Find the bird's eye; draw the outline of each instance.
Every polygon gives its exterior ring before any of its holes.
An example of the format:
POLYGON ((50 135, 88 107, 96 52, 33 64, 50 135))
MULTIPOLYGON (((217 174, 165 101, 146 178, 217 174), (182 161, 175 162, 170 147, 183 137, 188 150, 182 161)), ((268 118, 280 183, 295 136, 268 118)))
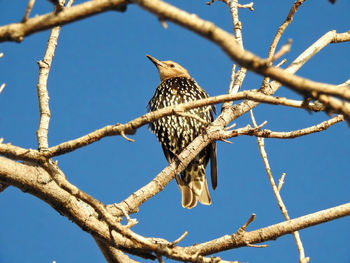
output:
POLYGON ((176 66, 174 64, 170 64, 170 67, 173 68, 176 66))

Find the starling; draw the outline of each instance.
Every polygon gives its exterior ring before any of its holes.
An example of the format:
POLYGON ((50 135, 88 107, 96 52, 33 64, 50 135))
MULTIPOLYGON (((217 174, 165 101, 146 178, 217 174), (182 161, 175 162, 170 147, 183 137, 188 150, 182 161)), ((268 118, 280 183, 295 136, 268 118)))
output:
MULTIPOLYGON (((148 55, 146 55, 157 67, 161 81, 148 105, 148 111, 151 112, 172 105, 184 103, 201 99, 208 98, 208 94, 191 78, 187 70, 178 64, 172 61, 160 61, 148 55)), ((176 175, 176 181, 182 193, 182 206, 186 208, 190 209, 196 206, 198 201, 203 204, 210 205, 211 203, 205 172, 209 159, 211 160, 211 180, 213 189, 215 190, 217 183, 216 143, 214 142, 204 148, 189 164, 180 176, 176 175)), ((199 135, 200 135, 205 127, 204 123, 190 117, 172 115, 158 119, 149 125, 152 132, 154 132, 161 145, 166 158, 169 163, 176 159, 183 149, 188 145, 199 135)), ((208 122, 213 122, 214 106, 206 106, 198 108, 192 109, 188 111, 190 114, 195 115, 208 122)))

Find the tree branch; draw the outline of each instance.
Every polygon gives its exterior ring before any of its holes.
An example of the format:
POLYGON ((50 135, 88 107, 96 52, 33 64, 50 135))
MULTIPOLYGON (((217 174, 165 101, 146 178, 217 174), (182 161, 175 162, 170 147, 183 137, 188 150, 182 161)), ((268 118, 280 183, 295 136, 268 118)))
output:
MULTIPOLYGON (((0 183, 9 184, 15 186, 24 191, 38 197, 71 220, 83 229, 105 243, 126 251, 126 252, 138 255, 141 253, 145 256, 151 251, 174 259, 193 262, 213 262, 209 259, 201 256, 215 253, 226 250, 251 244, 264 242, 268 240, 273 240, 283 235, 291 233, 295 231, 342 217, 350 215, 350 203, 311 214, 250 232, 238 233, 231 236, 226 236, 207 242, 189 247, 178 247, 171 248, 171 242, 164 241, 166 245, 153 243, 152 239, 142 238, 148 245, 133 242, 129 239, 114 230, 115 222, 108 222, 101 220, 91 206, 74 197, 68 192, 59 187, 47 171, 39 167, 12 161, 8 159, 0 157, 0 183)), ((219 262, 228 262, 226 261, 218 261, 219 262)))
MULTIPOLYGON (((47 82, 51 66, 52 61, 55 51, 57 44, 57 40, 60 32, 61 26, 56 26, 51 30, 48 42, 47 47, 43 60, 38 61, 39 71, 39 75, 37 85, 37 91, 39 106, 40 118, 39 125, 38 129, 36 133, 37 137, 39 151, 44 151, 48 149, 48 133, 50 117, 49 98, 47 87, 47 82)), ((30 1, 28 5, 27 11, 23 21, 24 22, 27 20, 29 12, 35 1, 30 1)), ((73 4, 72 0, 68 2, 67 7, 69 7, 73 4)), ((56 7, 55 10, 58 8, 63 8, 61 7, 56 7)))
MULTIPOLYGON (((266 60, 261 59, 250 52, 243 50, 239 43, 236 41, 234 36, 216 26, 212 23, 199 18, 160 0, 132 0, 132 1, 148 11, 156 15, 169 20, 179 25, 189 29, 202 36, 210 40, 222 48, 231 59, 237 62, 243 67, 262 75, 269 77, 278 81, 296 91, 300 93, 312 93, 310 92, 321 93, 336 96, 345 99, 350 100, 350 90, 344 87, 340 88, 333 85, 313 81, 291 74, 285 70, 273 66, 269 66, 266 60)), ((334 30, 334 34, 333 38, 336 38, 336 34, 334 30)))
MULTIPOLYGON (((264 138, 258 137, 257 140, 258 145, 264 164, 266 172, 276 199, 279 207, 286 221, 290 220, 287 209, 282 198, 278 189, 275 183, 269 163, 266 151, 265 150, 264 138)), ((305 258, 305 254, 302 242, 298 231, 293 232, 293 233, 299 253, 299 263, 306 263, 309 261, 309 257, 305 258)), ((256 126, 257 128, 257 124, 252 110, 250 111, 252 122, 255 128, 256 126)))
MULTIPOLYGON (((322 93, 339 97, 348 100, 350 99, 350 91, 344 87, 340 88, 333 85, 313 81, 290 74, 288 71, 275 67, 269 66, 266 60, 261 59, 250 52, 243 50, 232 35, 225 31, 217 27, 212 23, 199 18, 159 0, 133 0, 134 3, 162 18, 167 19, 193 31, 215 43, 223 49, 231 59, 235 60, 242 66, 262 75, 272 78, 291 88, 298 92, 305 93, 322 93)), ((0 41, 11 40, 21 41, 23 36, 58 25, 65 24, 101 12, 121 7, 125 7, 125 2, 121 0, 99 0, 97 1, 90 1, 62 11, 56 14, 49 14, 30 19, 24 23, 12 24, 6 26, 0 27, 0 41)), ((349 41, 350 37, 350 32, 344 33, 340 36, 333 32, 334 36, 332 42, 349 41)), ((346 115, 346 112, 341 112, 346 115)))
POLYGON ((244 234, 237 233, 225 236, 200 244, 183 248, 190 253, 198 253, 204 255, 208 255, 235 248, 246 246, 246 244, 253 244, 265 242, 269 240, 274 240, 279 237, 288 234, 290 234, 296 231, 343 217, 350 215, 350 203, 346 203, 338 206, 320 211, 286 221, 253 231, 248 232, 244 232, 244 234))
POLYGON ((269 130, 263 129, 265 130, 257 130, 247 131, 246 135, 254 136, 264 138, 268 138, 289 139, 296 138, 298 137, 308 135, 314 133, 323 131, 327 129, 336 123, 344 121, 344 117, 341 115, 339 115, 335 117, 313 126, 306 128, 298 130, 287 132, 274 132, 269 130))
POLYGON ((0 42, 8 41, 12 41, 21 42, 25 36, 51 28, 57 26, 66 24, 103 12, 111 10, 124 11, 126 7, 127 1, 125 0, 94 0, 92 1, 88 1, 70 8, 64 9, 59 12, 54 12, 32 18, 29 19, 24 22, 5 25, 0 27, 0 42))
POLYGON ((302 101, 292 100, 282 97, 275 97, 264 94, 255 90, 251 90, 232 94, 226 94, 177 105, 164 108, 141 116, 125 124, 121 124, 109 125, 90 133, 76 139, 65 142, 47 149, 47 151, 41 153, 32 149, 26 149, 8 144, 0 143, 0 154, 9 158, 16 160, 28 160, 42 162, 49 158, 67 153, 95 142, 105 137, 119 135, 123 132, 127 134, 134 134, 137 129, 160 118, 174 114, 177 112, 184 112, 194 108, 231 101, 244 99, 276 105, 281 105, 299 108, 304 108, 309 110, 318 111, 324 109, 322 105, 311 103, 306 103, 302 101))

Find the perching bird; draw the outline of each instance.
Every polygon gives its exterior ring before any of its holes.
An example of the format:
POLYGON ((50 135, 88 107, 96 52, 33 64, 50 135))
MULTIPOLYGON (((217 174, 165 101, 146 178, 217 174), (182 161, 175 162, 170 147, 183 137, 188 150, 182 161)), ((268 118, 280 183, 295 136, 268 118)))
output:
MULTIPOLYGON (((175 62, 169 61, 160 61, 148 55, 146 55, 154 64, 157 67, 161 81, 148 105, 148 111, 154 111, 172 105, 208 98, 208 94, 191 78, 187 70, 175 62)), ((211 180, 213 189, 215 190, 217 183, 216 143, 214 142, 206 147, 194 158, 183 172, 175 177, 178 185, 182 193, 182 206, 190 209, 196 206, 198 201, 203 204, 210 205, 211 203, 205 172, 209 159, 211 160, 211 180)), ((185 117, 176 115, 172 115, 158 119, 149 125, 150 129, 154 132, 161 145, 166 158, 169 163, 176 159, 179 153, 199 135, 200 135, 205 127, 204 123, 190 117, 185 117)), ((208 122, 213 122, 214 106, 206 106, 189 110, 188 113, 195 115, 208 122)))

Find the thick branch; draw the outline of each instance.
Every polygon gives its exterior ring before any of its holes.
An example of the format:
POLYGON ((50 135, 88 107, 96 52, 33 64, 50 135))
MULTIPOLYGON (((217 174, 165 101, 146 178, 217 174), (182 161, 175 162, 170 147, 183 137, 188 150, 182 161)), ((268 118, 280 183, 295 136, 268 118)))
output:
MULTIPOLYGON (((59 187, 47 172, 41 168, 27 164, 23 164, 0 157, 0 183, 10 184, 17 187, 23 191, 35 195, 50 205, 62 214, 66 216, 83 229, 104 242, 115 247, 125 250, 130 253, 137 254, 148 250, 138 244, 127 239, 110 228, 103 220, 99 220, 92 208, 85 203, 74 197, 66 191, 59 187)), ((194 262, 211 262, 210 260, 197 255, 206 255, 241 246, 273 240, 283 235, 291 233, 295 231, 342 217, 350 215, 350 203, 343 205, 301 217, 250 232, 238 233, 231 236, 226 236, 204 243, 188 247, 175 247, 163 246, 154 244, 156 252, 171 258, 194 262)))
MULTIPOLYGON (((250 52, 244 50, 235 39, 235 37, 227 32, 216 26, 212 23, 199 18, 160 0, 131 0, 136 4, 160 17, 164 18, 191 30, 215 43, 223 49, 230 58, 237 62, 243 67, 260 74, 272 78, 293 89, 299 92, 318 92, 350 100, 350 89, 343 87, 340 88, 333 85, 317 82, 302 78, 289 73, 285 70, 275 67, 269 66, 266 60, 261 59, 250 52)), ((336 32, 332 38, 336 38, 336 32)))
MULTIPOLYGON (((243 50, 232 35, 225 31, 217 27, 212 23, 199 18, 159 0, 133 0, 133 2, 162 18, 172 21, 197 33, 202 36, 207 38, 222 48, 227 54, 231 58, 236 61, 242 66, 262 75, 270 77, 299 92, 314 92, 337 96, 345 99, 350 100, 350 90, 344 87, 339 88, 333 85, 311 81, 291 74, 286 71, 279 68, 269 66, 266 60, 261 59, 248 51, 243 50)), ((25 23, 11 24, 6 26, 0 27, 0 41, 13 40, 20 41, 26 35, 58 25, 65 24, 101 12, 117 8, 126 4, 121 0, 96 0, 87 2, 65 10, 56 14, 52 13, 27 20, 25 23)), ((344 33, 339 38, 334 31, 334 36, 331 42, 348 41, 350 38, 350 32, 344 33)))
POLYGON ((310 214, 273 225, 253 231, 229 235, 204 243, 197 245, 185 248, 185 250, 191 253, 197 253, 207 255, 230 249, 246 246, 246 244, 253 244, 265 242, 269 240, 274 240, 283 235, 290 234, 296 231, 343 217, 350 215, 350 203, 345 204, 310 214))
POLYGON ((64 9, 59 12, 54 12, 32 18, 29 19, 22 23, 16 23, 10 24, 0 27, 0 42, 9 41, 14 41, 18 42, 22 41, 25 36, 57 26, 62 25, 76 21, 105 11, 112 10, 124 10, 126 5, 126 0, 95 0, 83 3, 70 8, 64 9))

